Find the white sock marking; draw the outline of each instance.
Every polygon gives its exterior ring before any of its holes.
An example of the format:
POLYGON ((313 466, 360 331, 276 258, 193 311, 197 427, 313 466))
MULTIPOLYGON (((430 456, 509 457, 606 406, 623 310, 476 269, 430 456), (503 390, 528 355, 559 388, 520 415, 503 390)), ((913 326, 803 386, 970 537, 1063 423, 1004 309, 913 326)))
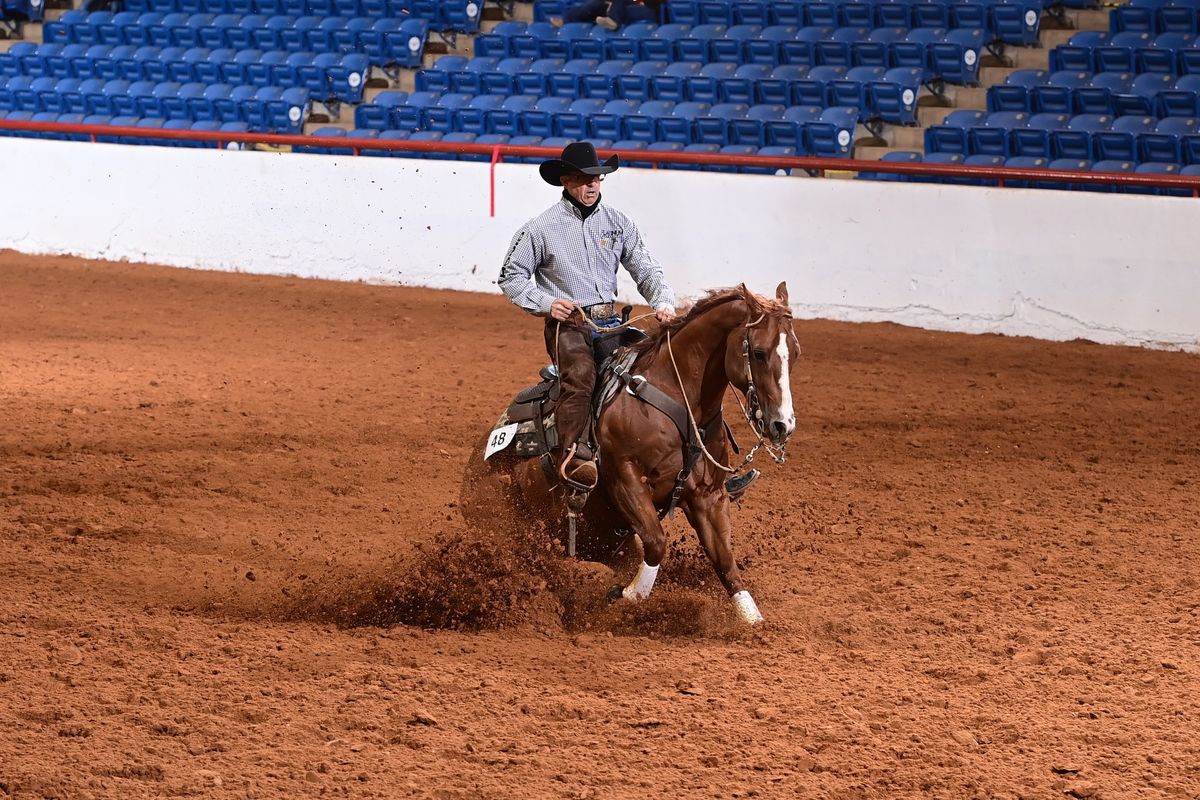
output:
POLYGON ((743 590, 731 596, 740 619, 750 625, 755 625, 761 623, 764 619, 749 591, 743 590))
POLYGON ((654 585, 660 566, 650 566, 643 562, 633 580, 622 592, 624 598, 633 601, 637 601, 647 598, 650 594, 654 585))

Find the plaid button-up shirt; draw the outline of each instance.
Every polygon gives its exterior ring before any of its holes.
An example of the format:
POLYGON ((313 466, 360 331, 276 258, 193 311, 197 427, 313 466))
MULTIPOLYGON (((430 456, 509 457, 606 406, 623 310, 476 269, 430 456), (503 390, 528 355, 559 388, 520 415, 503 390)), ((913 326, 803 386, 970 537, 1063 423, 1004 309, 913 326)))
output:
POLYGON ((662 268, 646 247, 637 227, 629 217, 601 201, 587 217, 564 196, 558 203, 527 223, 515 234, 502 267, 498 284, 512 302, 533 314, 548 315, 554 298, 564 298, 583 306, 614 302, 617 290, 617 269, 621 264, 629 271, 642 295, 653 308, 676 305, 674 294, 664 277, 662 268))

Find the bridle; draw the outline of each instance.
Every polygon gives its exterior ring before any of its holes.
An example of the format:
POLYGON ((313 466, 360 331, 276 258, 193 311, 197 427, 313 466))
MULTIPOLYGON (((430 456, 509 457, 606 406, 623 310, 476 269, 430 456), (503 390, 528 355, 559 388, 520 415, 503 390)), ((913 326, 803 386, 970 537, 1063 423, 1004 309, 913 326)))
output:
POLYGON ((731 382, 727 385, 735 390, 734 395, 748 423, 758 439, 741 463, 734 467, 723 465, 715 459, 705 446, 674 356, 669 328, 666 335, 667 349, 684 403, 688 418, 703 454, 709 463, 718 469, 733 474, 739 473, 752 462, 760 448, 764 448, 776 464, 786 463, 786 438, 783 444, 773 446, 765 437, 761 399, 754 382, 750 359, 750 331, 765 320, 767 314, 763 313, 756 320, 746 322, 742 339, 742 352, 746 367, 747 387, 745 392, 747 404, 743 404, 731 382))

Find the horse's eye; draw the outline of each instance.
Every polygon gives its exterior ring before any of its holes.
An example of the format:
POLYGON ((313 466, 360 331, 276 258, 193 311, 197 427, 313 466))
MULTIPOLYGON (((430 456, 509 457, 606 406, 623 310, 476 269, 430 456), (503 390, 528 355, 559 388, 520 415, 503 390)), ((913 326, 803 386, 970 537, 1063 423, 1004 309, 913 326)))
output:
POLYGON ((753 354, 755 359, 756 360, 761 363, 766 363, 768 359, 767 351, 759 350, 755 350, 753 354))

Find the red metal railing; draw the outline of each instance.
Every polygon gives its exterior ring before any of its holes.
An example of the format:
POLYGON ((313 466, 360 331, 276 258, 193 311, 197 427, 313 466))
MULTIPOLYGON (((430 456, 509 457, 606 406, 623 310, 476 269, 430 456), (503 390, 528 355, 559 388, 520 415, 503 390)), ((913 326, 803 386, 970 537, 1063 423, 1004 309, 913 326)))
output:
MULTIPOLYGON (((1200 198, 1200 176, 1179 176, 1133 173, 1110 173, 1000 167, 987 167, 830 158, 755 156, 606 149, 604 153, 616 153, 623 161, 659 165, 674 164, 768 168, 775 170, 803 169, 817 176, 824 176, 826 172, 850 172, 983 180, 994 181, 1000 188, 1013 181, 1083 185, 1104 185, 1122 187, 1185 189, 1200 198)), ((216 145, 243 144, 264 144, 281 146, 338 148, 358 156, 365 150, 480 155, 491 161, 491 215, 495 216, 495 166, 506 156, 550 158, 560 154, 557 148, 430 141, 384 140, 239 132, 203 131, 10 120, 0 118, 0 130, 87 135, 93 143, 98 137, 151 139, 210 142, 216 145)))

